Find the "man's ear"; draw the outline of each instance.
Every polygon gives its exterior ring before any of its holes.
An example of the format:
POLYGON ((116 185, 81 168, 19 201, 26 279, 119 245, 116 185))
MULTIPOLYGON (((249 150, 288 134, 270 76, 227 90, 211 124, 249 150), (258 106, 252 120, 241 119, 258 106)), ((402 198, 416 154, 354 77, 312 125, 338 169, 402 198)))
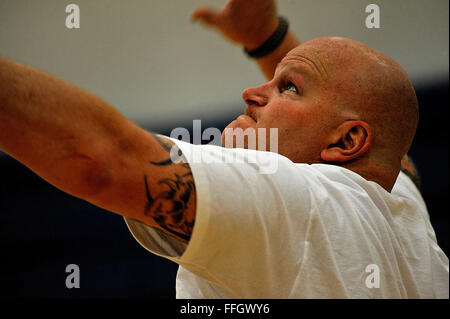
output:
POLYGON ((321 152, 321 159, 327 162, 346 162, 362 156, 369 150, 372 144, 372 134, 370 125, 363 121, 355 121, 347 121, 341 124, 331 136, 329 146, 321 152))

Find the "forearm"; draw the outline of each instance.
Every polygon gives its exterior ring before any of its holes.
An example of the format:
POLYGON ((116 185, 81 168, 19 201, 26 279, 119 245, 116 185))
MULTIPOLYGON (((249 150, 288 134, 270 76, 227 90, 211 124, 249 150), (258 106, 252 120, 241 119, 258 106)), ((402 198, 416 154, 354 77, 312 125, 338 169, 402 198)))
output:
POLYGON ((284 57, 287 53, 300 44, 300 42, 292 32, 289 30, 284 39, 280 45, 273 52, 266 56, 262 58, 257 59, 256 61, 259 67, 267 79, 268 80, 272 79, 276 69, 277 65, 284 57))
POLYGON ((112 143, 104 143, 106 136, 111 140, 120 129, 120 125, 126 120, 115 110, 105 102, 89 93, 66 82, 32 68, 0 57, 0 148, 53 184, 74 195, 80 196, 84 192, 90 192, 97 188, 106 178, 102 172, 101 159, 107 152, 112 143))

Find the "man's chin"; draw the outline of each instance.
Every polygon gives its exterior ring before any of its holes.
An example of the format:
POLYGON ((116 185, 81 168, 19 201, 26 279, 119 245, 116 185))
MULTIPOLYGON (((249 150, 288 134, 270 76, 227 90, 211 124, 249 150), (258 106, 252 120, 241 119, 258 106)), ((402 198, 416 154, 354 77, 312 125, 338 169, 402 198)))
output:
POLYGON ((253 127, 245 127, 237 126, 233 127, 227 126, 222 133, 222 146, 228 148, 234 148, 255 149, 256 151, 258 145, 257 140, 258 140, 257 135, 257 130, 253 127))

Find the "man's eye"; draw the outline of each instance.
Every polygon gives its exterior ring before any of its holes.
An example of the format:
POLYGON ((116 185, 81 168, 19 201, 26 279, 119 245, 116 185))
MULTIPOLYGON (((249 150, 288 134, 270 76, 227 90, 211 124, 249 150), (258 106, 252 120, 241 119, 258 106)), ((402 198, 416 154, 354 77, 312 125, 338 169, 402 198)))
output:
POLYGON ((287 91, 291 91, 295 93, 298 93, 299 92, 296 86, 296 85, 289 81, 284 87, 282 90, 282 92, 287 91))

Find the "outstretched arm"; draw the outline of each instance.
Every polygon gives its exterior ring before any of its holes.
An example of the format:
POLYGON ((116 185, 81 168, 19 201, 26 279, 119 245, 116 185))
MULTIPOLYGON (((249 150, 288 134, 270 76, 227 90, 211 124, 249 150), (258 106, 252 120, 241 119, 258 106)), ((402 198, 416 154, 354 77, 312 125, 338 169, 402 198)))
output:
POLYGON ((66 82, 27 66, 0 57, 0 148, 56 187, 74 196, 81 198, 107 210, 139 220, 184 241, 188 241, 192 231, 195 217, 195 186, 188 164, 170 162, 171 141, 147 132, 128 120, 106 102, 91 94, 66 82))
MULTIPOLYGON (((278 16, 276 2, 273 0, 229 0, 221 10, 216 10, 206 7, 197 8, 192 15, 192 19, 202 21, 207 25, 217 30, 228 39, 236 43, 249 50, 254 50, 263 44, 274 32, 278 26, 278 16)), ((288 52, 301 43, 292 32, 289 30, 282 43, 272 52, 269 55, 255 60, 268 80, 272 79, 277 65, 288 52)))

